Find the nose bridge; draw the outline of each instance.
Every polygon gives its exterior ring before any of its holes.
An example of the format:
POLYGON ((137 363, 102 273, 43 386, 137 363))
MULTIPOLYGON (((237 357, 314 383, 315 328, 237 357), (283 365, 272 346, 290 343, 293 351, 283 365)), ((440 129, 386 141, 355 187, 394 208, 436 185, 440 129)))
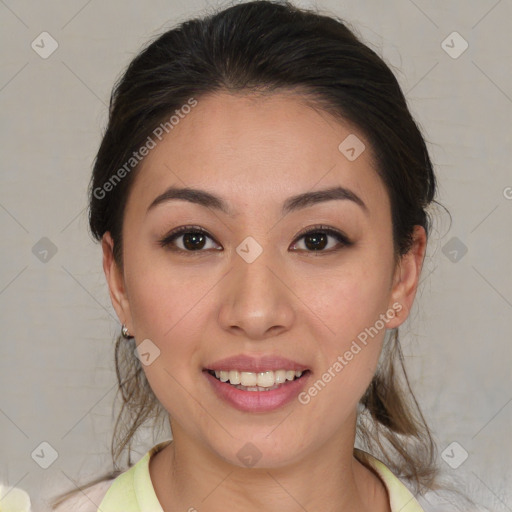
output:
MULTIPOLYGON (((234 276, 238 285, 238 292, 243 294, 243 298, 256 302, 266 295, 270 298, 278 291, 270 289, 279 287, 274 274, 270 269, 278 267, 277 258, 272 255, 272 250, 267 247, 257 254, 257 250, 249 240, 240 245, 237 249, 237 254, 233 261, 234 267, 234 276)), ((269 300, 263 301, 268 304, 269 300)))
POLYGON ((276 253, 270 248, 264 248, 253 239, 245 239, 233 254, 233 265, 232 270, 228 275, 228 280, 222 301, 219 319, 225 329, 243 331, 243 336, 256 339, 264 337, 271 331, 274 336, 277 329, 286 330, 293 320, 293 313, 292 294, 288 292, 283 279, 278 277, 282 267, 276 253))

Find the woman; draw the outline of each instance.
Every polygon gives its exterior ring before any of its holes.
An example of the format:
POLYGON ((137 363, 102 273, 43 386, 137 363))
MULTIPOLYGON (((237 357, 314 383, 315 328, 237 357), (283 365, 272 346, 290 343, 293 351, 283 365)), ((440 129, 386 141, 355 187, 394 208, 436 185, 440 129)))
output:
MULTIPOLYGON (((103 265, 114 308, 123 327, 116 344, 116 367, 124 404, 117 422, 112 451, 114 464, 141 424, 159 415, 169 419, 173 439, 157 444, 126 471, 118 470, 94 482, 94 487, 78 493, 91 511, 202 510, 303 510, 421 512, 421 494, 436 488, 436 448, 404 373, 397 329, 407 319, 418 286, 429 229, 428 207, 435 197, 436 181, 426 146, 393 73, 382 60, 337 19, 298 9, 287 3, 257 2, 241 3, 204 18, 191 20, 163 34, 135 58, 113 91, 108 126, 96 159, 90 189, 90 227, 103 249, 103 265), (356 438, 366 450, 354 447, 356 438)), ((56 510, 76 509, 78 501, 66 500, 56 510)))

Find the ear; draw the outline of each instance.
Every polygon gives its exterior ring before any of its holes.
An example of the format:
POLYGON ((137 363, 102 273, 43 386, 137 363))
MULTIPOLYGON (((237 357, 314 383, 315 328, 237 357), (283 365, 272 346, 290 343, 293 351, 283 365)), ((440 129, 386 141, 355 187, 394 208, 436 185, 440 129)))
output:
POLYGON ((416 225, 413 232, 413 242, 409 251, 402 256, 395 269, 389 307, 396 311, 396 316, 388 322, 387 328, 391 329, 399 326, 406 320, 409 314, 416 294, 426 249, 426 245, 427 239, 425 230, 422 226, 416 225))
POLYGON ((112 304, 121 323, 124 323, 127 327, 129 332, 133 335, 132 320, 128 298, 126 292, 123 273, 116 262, 113 255, 114 242, 109 231, 102 236, 103 264, 103 268, 109 288, 109 292, 112 304))

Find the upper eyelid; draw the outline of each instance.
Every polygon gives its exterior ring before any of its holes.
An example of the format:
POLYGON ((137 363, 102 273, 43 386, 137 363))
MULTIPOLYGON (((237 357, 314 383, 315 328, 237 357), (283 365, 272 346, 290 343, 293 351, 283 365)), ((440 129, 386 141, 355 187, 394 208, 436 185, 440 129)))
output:
POLYGON ((217 243, 216 239, 206 230, 197 226, 182 226, 172 230, 163 236, 159 241, 161 243, 172 240, 190 232, 197 232, 203 234, 217 243))
MULTIPOLYGON (((319 232, 326 232, 330 236, 339 238, 338 243, 345 245, 352 245, 352 241, 344 232, 332 227, 324 225, 317 225, 305 228, 297 234, 292 243, 294 245, 302 238, 310 233, 319 232)), ((170 244, 175 239, 189 232, 197 232, 202 234, 209 238, 217 244, 220 245, 218 241, 206 230, 199 226, 187 225, 176 228, 159 240, 159 243, 163 246, 170 244)), ((185 251, 188 252, 205 252, 203 251, 185 251)), ((328 251, 319 251, 322 252, 330 252, 328 251)))

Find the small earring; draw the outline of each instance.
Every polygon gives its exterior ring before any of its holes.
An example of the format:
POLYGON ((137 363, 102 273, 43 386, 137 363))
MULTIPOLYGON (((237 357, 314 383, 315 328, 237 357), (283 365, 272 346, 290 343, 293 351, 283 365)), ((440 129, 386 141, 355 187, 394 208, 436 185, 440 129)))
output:
POLYGON ((124 323, 122 326, 122 328, 121 333, 124 338, 127 339, 133 338, 133 336, 131 336, 128 330, 128 329, 124 323))

